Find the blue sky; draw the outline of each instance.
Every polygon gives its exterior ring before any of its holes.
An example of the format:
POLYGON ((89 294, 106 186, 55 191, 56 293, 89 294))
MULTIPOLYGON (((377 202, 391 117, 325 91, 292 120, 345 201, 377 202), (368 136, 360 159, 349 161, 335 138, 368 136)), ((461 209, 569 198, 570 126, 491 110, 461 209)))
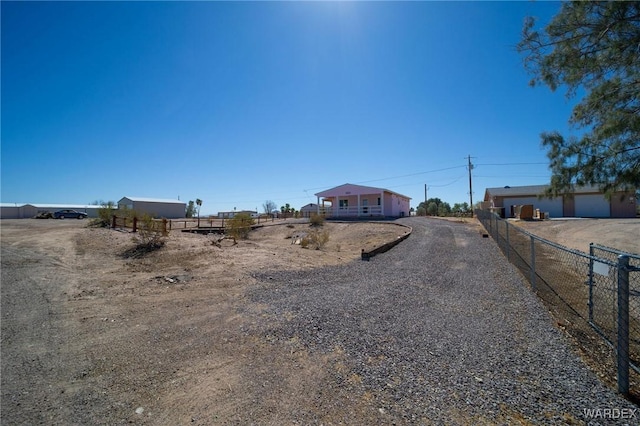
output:
POLYGON ((540 184, 549 182, 548 162, 538 135, 549 130, 569 131, 567 123, 573 101, 544 87, 529 88, 521 57, 515 50, 525 16, 534 15, 546 22, 559 10, 560 2, 186 2, 2 2, 2 82, 1 202, 86 204, 98 200, 118 200, 124 196, 203 200, 202 212, 261 208, 266 199, 298 208, 317 199, 313 194, 345 183, 382 187, 410 196, 414 207, 424 200, 424 185, 428 185, 428 195, 451 203, 469 201, 467 155, 473 157, 473 202, 482 199, 486 187, 540 184))

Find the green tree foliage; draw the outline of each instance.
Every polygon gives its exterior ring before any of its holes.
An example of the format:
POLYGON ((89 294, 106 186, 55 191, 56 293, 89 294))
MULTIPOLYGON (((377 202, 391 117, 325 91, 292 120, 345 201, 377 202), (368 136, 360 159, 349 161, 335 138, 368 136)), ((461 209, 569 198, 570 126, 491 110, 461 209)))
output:
POLYGON ((421 212, 426 212, 427 215, 440 216, 448 216, 451 212, 451 207, 449 203, 443 202, 440 198, 434 197, 436 198, 429 198, 426 203, 422 201, 418 206, 418 215, 425 215, 421 212))
POLYGON ((596 185, 609 193, 617 189, 628 189, 640 187, 640 1, 617 1, 605 2, 575 1, 562 3, 560 11, 544 29, 538 29, 534 18, 526 18, 522 39, 517 48, 524 56, 525 68, 532 74, 531 86, 545 84, 552 90, 566 88, 568 97, 585 94, 574 108, 569 121, 573 128, 580 130, 582 136, 566 138, 557 131, 541 133, 542 145, 546 148, 552 174, 551 186, 546 195, 551 196, 569 192, 573 186, 596 185))
POLYGON ((455 203, 451 210, 452 213, 457 214, 465 214, 470 212, 469 205, 466 201, 462 203, 455 203))
POLYGON ((290 216, 295 210, 295 209, 291 207, 289 203, 284 204, 286 205, 280 207, 281 212, 285 218, 290 216))
POLYGON ((186 208, 185 216, 188 218, 192 218, 196 212, 196 209, 194 201, 190 200, 186 208))
POLYGON ((230 235, 237 239, 246 239, 248 235, 251 230, 251 226, 255 223, 253 219, 250 214, 246 213, 238 213, 232 218, 228 220, 227 225, 226 232, 230 235))

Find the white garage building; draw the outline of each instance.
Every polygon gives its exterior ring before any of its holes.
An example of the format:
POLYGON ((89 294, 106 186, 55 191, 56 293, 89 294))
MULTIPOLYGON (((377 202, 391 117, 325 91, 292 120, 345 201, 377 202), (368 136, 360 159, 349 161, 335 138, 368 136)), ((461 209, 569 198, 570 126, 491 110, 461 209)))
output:
POLYGON ((97 217, 98 209, 102 206, 94 205, 57 204, 42 204, 20 203, 0 203, 0 218, 5 219, 19 219, 32 218, 41 213, 48 212, 53 213, 59 210, 68 209, 77 210, 75 211, 86 213, 88 217, 93 218, 97 217))
POLYGON ((538 209, 542 212, 548 212, 550 218, 567 217, 607 218, 612 217, 618 218, 636 217, 636 211, 637 201, 633 192, 627 193, 616 193, 608 200, 600 189, 592 186, 578 187, 571 196, 561 196, 552 198, 538 197, 547 189, 549 185, 535 185, 531 186, 486 188, 483 205, 484 208, 504 208, 504 217, 512 217, 512 205, 533 205, 534 209, 538 209))

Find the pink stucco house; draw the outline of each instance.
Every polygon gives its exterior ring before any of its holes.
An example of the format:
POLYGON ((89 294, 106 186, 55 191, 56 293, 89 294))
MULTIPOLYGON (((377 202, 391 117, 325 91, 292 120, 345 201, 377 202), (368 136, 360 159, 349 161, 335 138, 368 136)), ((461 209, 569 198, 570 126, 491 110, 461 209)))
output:
POLYGON ((351 184, 344 184, 328 190, 315 194, 318 200, 318 213, 327 217, 342 218, 362 218, 401 217, 409 216, 411 198, 383 188, 370 187, 351 184))

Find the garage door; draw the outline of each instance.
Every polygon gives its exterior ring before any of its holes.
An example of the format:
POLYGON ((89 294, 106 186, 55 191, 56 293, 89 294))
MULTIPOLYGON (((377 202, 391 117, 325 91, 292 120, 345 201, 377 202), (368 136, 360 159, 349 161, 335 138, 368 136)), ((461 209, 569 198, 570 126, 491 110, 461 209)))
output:
POLYGON ((517 205, 532 204, 535 209, 540 209, 541 212, 548 212, 550 217, 563 217, 563 206, 561 198, 555 198, 551 199, 545 198, 539 199, 536 197, 522 197, 518 198, 505 198, 503 202, 507 215, 510 211, 510 205, 517 205))
POLYGON ((586 195, 575 195, 575 215, 578 217, 610 217, 610 202, 601 194, 590 194, 586 195))

